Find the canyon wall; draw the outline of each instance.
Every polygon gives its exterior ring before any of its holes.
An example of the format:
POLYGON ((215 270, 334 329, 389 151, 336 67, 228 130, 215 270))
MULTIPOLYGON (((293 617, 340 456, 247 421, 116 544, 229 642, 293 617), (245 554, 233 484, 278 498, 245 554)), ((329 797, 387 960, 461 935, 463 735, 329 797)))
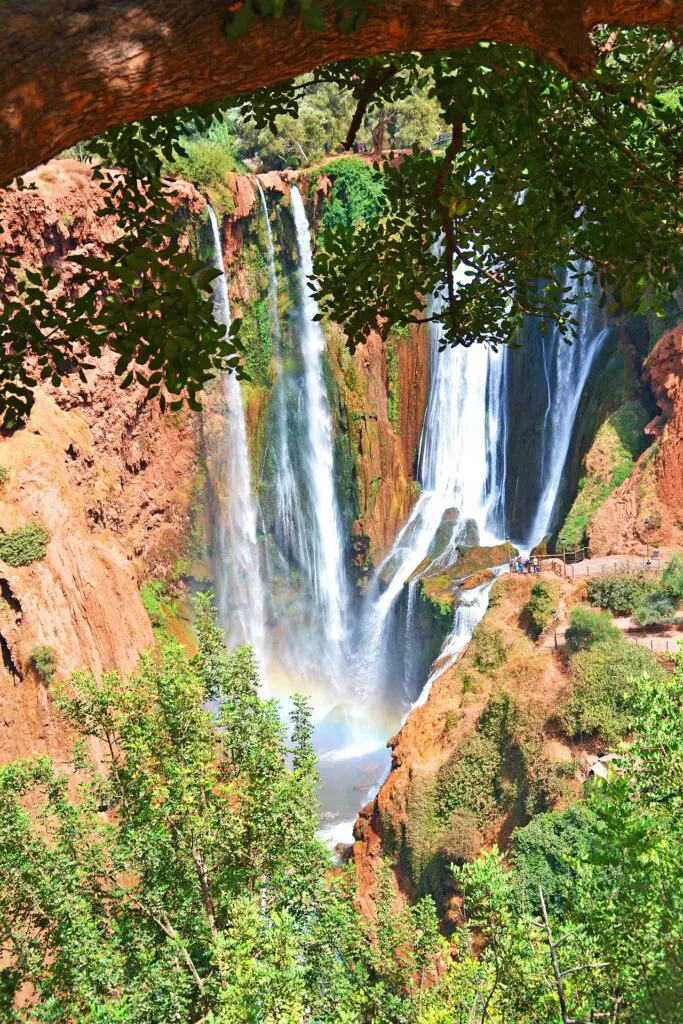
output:
MULTIPOLYGON (((40 668, 40 651, 54 650, 57 679, 81 667, 96 672, 134 670, 139 652, 153 644, 153 634, 138 588, 146 578, 171 576, 184 555, 198 461, 197 421, 183 413, 162 415, 156 403, 149 403, 137 385, 123 392, 114 374, 115 357, 106 352, 84 382, 67 374, 59 390, 45 383, 37 391, 35 406, 25 426, 0 439, 0 530, 10 544, 15 531, 34 524, 48 532, 44 555, 23 566, 0 561, 0 648, 0 760, 46 751, 61 759, 69 742, 50 707, 49 682, 40 668)), ((63 291, 72 295, 71 269, 64 257, 73 252, 94 251, 117 230, 110 220, 94 215, 101 203, 99 189, 87 168, 75 161, 58 161, 39 169, 26 179, 36 189, 7 194, 2 213, 8 241, 20 247, 25 266, 53 265, 61 275, 63 291)), ((178 201, 191 211, 203 202, 190 186, 178 187, 178 201)), ((17 556, 9 551, 5 557, 16 562, 17 556)))
POLYGON ((659 340, 645 361, 643 377, 651 388, 660 412, 643 429, 652 442, 638 459, 629 476, 609 497, 590 521, 590 545, 595 554, 628 553, 643 554, 654 547, 683 548, 683 325, 668 332, 659 340))

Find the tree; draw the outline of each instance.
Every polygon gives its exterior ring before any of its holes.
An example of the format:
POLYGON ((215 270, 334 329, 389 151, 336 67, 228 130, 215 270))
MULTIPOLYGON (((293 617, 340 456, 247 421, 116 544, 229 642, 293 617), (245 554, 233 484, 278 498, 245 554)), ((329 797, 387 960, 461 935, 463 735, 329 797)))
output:
MULTIPOLYGON (((197 408, 199 392, 213 374, 239 364, 240 346, 211 322, 211 280, 216 274, 177 249, 178 218, 161 175, 168 162, 183 155, 182 137, 234 109, 258 131, 284 129, 291 146, 306 157, 318 144, 311 123, 295 130, 298 113, 332 85, 356 105, 344 142, 350 147, 363 125, 422 90, 438 107, 452 135, 443 153, 418 147, 399 164, 376 169, 382 197, 374 220, 341 227, 326 237, 316 257, 317 295, 324 312, 344 327, 351 349, 379 325, 383 333, 428 319, 435 324, 444 344, 511 343, 527 316, 571 339, 578 329, 568 297, 587 287, 599 288, 612 309, 662 312, 682 274, 679 131, 683 66, 679 34, 669 32, 596 30, 591 35, 596 71, 584 85, 563 73, 587 46, 566 5, 555 25, 567 30, 552 65, 520 47, 484 43, 437 56, 410 53, 320 66, 306 81, 286 80, 280 68, 263 76, 280 84, 203 109, 181 110, 113 128, 87 144, 91 154, 123 172, 103 176, 105 211, 119 212, 123 236, 107 246, 103 258, 82 257, 78 299, 70 303, 57 293, 58 279, 52 268, 30 270, 26 286, 17 280, 18 253, 5 252, 0 337, 5 352, 0 383, 6 426, 15 425, 30 409, 36 358, 40 374, 58 383, 65 372, 85 369, 106 343, 120 355, 118 369, 127 383, 137 378, 153 395, 197 408), (424 296, 434 296, 428 312, 422 312, 424 296)), ((362 51, 367 27, 381 12, 356 4, 339 8, 350 34, 321 33, 316 63, 323 64, 329 40, 347 38, 362 51)), ((290 20, 259 16, 246 1, 227 24, 231 35, 248 32, 242 51, 267 30, 280 31, 290 20)), ((0 12, 18 51, 32 19, 12 18, 13 0, 0 12)), ((524 11, 527 41, 540 44, 541 0, 524 11)), ((176 4, 165 12, 167 42, 159 42, 152 65, 161 64, 172 40, 176 4)), ((445 10, 438 3, 427 31, 435 48, 445 10)), ((16 125, 25 93, 9 90, 7 107, 16 125)), ((92 53, 101 17, 88 14, 88 50, 92 53)), ((629 3, 614 0, 614 18, 633 19, 629 3)), ((69 37, 76 69, 80 21, 69 37)), ((507 11, 505 37, 518 31, 514 16, 507 11)), ((87 103, 72 121, 86 131, 87 103)), ((658 8, 642 15, 643 20, 667 19, 658 8)), ((261 0, 259 14, 283 13, 261 0)), ((123 101, 115 117, 134 116, 123 101)), ((172 105, 161 89, 154 103, 172 105)), ((209 28, 198 24, 199 46, 209 28)), ((213 96, 213 83, 195 97, 213 96)), ((230 74, 240 70, 240 61, 231 60, 230 74)), ((23 0, 33 11, 41 0, 23 0)), ((215 31, 216 13, 206 23, 215 31)))
POLYGON ((138 120, 191 103, 202 103, 272 85, 330 62, 405 50, 448 51, 481 39, 498 39, 530 47, 569 73, 585 74, 596 59, 587 33, 599 23, 677 27, 683 23, 681 12, 667 0, 602 0, 589 6, 534 0, 518 7, 501 0, 487 0, 465 10, 433 0, 389 0, 369 6, 359 0, 346 4, 276 4, 271 0, 247 1, 231 13, 206 0, 176 5, 149 0, 134 4, 102 4, 84 14, 76 0, 55 6, 48 0, 4 0, 0 10, 0 90, 4 107, 0 120, 0 181, 25 172, 75 142, 99 134, 120 122, 138 120), (242 31, 248 37, 236 44, 234 36, 242 31))

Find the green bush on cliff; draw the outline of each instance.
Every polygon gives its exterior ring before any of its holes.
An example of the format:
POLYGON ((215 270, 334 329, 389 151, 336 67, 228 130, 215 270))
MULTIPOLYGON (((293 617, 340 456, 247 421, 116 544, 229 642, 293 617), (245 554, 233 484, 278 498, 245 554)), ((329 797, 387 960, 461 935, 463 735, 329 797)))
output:
POLYGON ((505 663, 507 654, 501 630, 490 629, 480 623, 474 631, 472 638, 473 662, 476 668, 486 674, 491 674, 505 663))
POLYGON ((538 638, 551 621, 554 609, 558 606, 559 590, 557 584, 546 582, 537 582, 532 588, 529 600, 524 607, 524 613, 528 621, 531 633, 534 638, 538 638))
POLYGON ((45 558, 48 543, 50 539, 50 533, 41 521, 36 520, 31 523, 4 534, 0 534, 0 560, 13 567, 25 566, 45 558))
POLYGON ((184 142, 185 154, 175 156, 172 163, 166 163, 165 172, 182 178, 194 184, 200 192, 207 192, 212 205, 219 216, 232 213, 234 209, 234 198, 229 185, 232 175, 238 168, 238 164, 234 156, 225 145, 210 139, 199 139, 184 142))
POLYGON ((613 625, 611 615, 606 612, 599 612, 580 606, 576 606, 571 610, 570 619, 570 624, 566 631, 566 640, 568 648, 574 652, 583 650, 599 642, 619 639, 621 635, 618 629, 613 625))
POLYGON ((447 820, 455 812, 469 812, 475 815, 478 821, 482 821, 495 812, 497 805, 497 780, 502 764, 502 756, 498 745, 491 739, 478 733, 472 733, 464 739, 438 772, 436 798, 440 816, 447 820))
MULTIPOLYGON (((340 227, 348 228, 357 223, 374 219, 380 211, 380 198, 383 188, 381 175, 376 174, 365 162, 355 157, 349 156, 332 161, 325 166, 324 173, 332 180, 332 188, 324 203, 321 223, 322 231, 333 231, 340 227)), ((315 172, 316 178, 319 172, 315 172)))
POLYGON ((606 742, 614 742, 628 730, 631 719, 631 702, 634 680, 644 675, 656 680, 665 679, 666 673, 648 650, 626 640, 617 632, 616 636, 595 640, 586 648, 571 655, 570 666, 572 691, 560 713, 563 726, 570 736, 600 735, 606 742))
POLYGON ((29 668, 46 684, 51 682, 57 669, 58 663, 58 658, 56 650, 53 647, 45 645, 41 645, 33 648, 29 656, 28 661, 29 668))
POLYGON ((538 903, 538 886, 542 885, 547 904, 555 910, 570 907, 572 888, 576 879, 576 860, 588 848, 596 826, 595 813, 583 803, 575 803, 564 811, 539 814, 523 828, 517 828, 513 834, 511 846, 514 866, 519 880, 519 894, 522 905, 527 908, 535 908, 538 903))
POLYGON ((642 602, 647 595, 660 588, 656 578, 646 572, 637 571, 604 576, 587 580, 587 595, 590 603, 606 609, 610 609, 615 615, 630 615, 634 607, 642 602))

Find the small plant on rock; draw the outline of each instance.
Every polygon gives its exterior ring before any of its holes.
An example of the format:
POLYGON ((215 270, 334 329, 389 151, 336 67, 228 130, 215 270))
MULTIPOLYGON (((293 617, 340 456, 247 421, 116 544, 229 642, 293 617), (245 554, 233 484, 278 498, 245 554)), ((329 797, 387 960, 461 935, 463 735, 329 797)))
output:
POLYGON ((50 537, 50 533, 41 521, 37 520, 10 532, 0 535, 0 560, 13 567, 26 566, 34 562, 44 559, 50 537))
POLYGON ((47 684, 50 683, 58 667, 58 660, 57 653, 53 647, 45 645, 41 645, 33 648, 29 656, 28 663, 30 668, 41 681, 47 684))

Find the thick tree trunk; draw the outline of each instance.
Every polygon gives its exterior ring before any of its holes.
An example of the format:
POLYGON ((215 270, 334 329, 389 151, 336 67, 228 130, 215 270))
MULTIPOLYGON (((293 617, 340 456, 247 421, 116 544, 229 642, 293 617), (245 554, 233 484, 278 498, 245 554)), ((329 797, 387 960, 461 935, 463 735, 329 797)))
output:
POLYGON ((369 19, 362 29, 348 37, 333 30, 323 33, 305 30, 294 13, 279 19, 257 19, 247 35, 236 42, 225 37, 224 26, 232 0, 0 0, 0 183, 48 159, 70 145, 118 123, 271 85, 330 62, 406 50, 446 51, 484 39, 506 41, 529 46, 574 77, 587 74, 593 64, 588 32, 595 24, 683 26, 683 0, 384 0, 368 1, 369 19))

